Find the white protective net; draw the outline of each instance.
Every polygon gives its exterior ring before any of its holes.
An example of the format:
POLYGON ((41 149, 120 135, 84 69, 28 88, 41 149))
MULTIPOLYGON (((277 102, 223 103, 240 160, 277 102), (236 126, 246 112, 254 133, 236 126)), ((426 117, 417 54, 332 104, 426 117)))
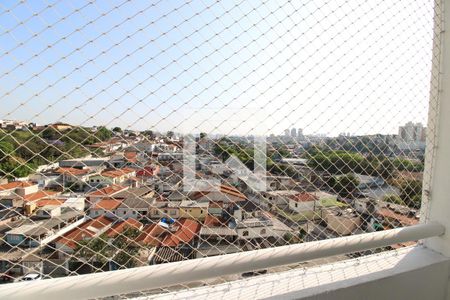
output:
MULTIPOLYGON (((431 175, 424 172, 425 138, 433 139, 433 125, 438 81, 431 77, 433 40, 438 55, 440 27, 432 22, 442 8, 432 1, 285 1, 38 1, 0 2, 0 174, 0 270, 2 282, 76 275, 179 261, 408 226, 419 223, 419 208, 428 202, 421 186, 431 175)), ((191 287, 265 273, 267 269, 257 271, 184 286, 191 287)), ((175 287, 140 293, 147 295, 179 288, 175 287)), ((407 246, 399 243, 385 249, 407 246)), ((268 270, 273 272, 296 266, 268 270)), ((348 255, 364 255, 373 251, 348 255)))

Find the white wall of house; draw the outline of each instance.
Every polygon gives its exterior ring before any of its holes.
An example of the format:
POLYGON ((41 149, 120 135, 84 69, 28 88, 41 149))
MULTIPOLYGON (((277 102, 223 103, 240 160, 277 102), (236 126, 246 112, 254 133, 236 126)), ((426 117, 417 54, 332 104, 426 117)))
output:
POLYGON ((278 238, 282 238, 283 236, 287 231, 281 230, 275 230, 273 226, 261 226, 259 227, 237 227, 236 230, 239 239, 250 239, 267 238, 271 237, 278 238))
POLYGON ((94 218, 98 217, 103 215, 110 218, 116 218, 116 211, 114 210, 96 209, 90 209, 89 212, 89 217, 94 218))
POLYGON ((317 205, 316 201, 309 201, 303 202, 297 201, 293 199, 289 199, 289 207, 291 210, 296 212, 299 213, 310 211, 314 211, 317 206, 317 205))
POLYGON ((116 178, 107 177, 99 175, 94 175, 89 178, 89 182, 91 185, 98 184, 107 184, 109 185, 118 183, 116 182, 118 181, 114 179, 116 178))
POLYGON ((27 187, 21 187, 16 189, 15 192, 16 194, 20 196, 24 196, 33 193, 38 192, 39 189, 37 184, 32 185, 27 187))
POLYGON ((117 218, 126 219, 130 218, 139 219, 145 216, 149 215, 149 208, 130 208, 121 207, 117 208, 116 213, 115 213, 117 218))
POLYGON ((45 206, 39 209, 38 210, 36 214, 38 217, 45 218, 50 218, 58 216, 62 215, 61 214, 61 207, 57 206, 58 207, 45 207, 45 206))

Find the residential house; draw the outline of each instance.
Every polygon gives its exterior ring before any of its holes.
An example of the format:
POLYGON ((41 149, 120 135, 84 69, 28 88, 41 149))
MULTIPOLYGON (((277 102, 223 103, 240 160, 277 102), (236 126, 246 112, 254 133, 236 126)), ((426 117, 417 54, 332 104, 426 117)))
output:
POLYGON ((238 235, 235 229, 236 228, 232 228, 222 220, 219 218, 211 215, 207 215, 199 233, 200 237, 200 244, 197 251, 197 258, 203 257, 214 256, 226 253, 228 254, 238 252, 243 250, 235 243, 238 235))
POLYGON ((324 219, 327 225, 327 228, 336 233, 340 236, 352 234, 355 230, 360 229, 362 225, 362 219, 359 213, 354 210, 350 208, 345 209, 329 209, 325 210, 324 215, 324 219))
POLYGON ((55 247, 59 252, 60 258, 64 258, 66 254, 73 254, 77 247, 81 241, 91 239, 99 236, 108 230, 113 224, 113 220, 104 216, 100 216, 94 219, 91 219, 81 224, 63 235, 55 240, 55 247))
POLYGON ((60 205, 55 204, 57 205, 48 204, 43 206, 38 209, 37 208, 36 214, 35 212, 36 217, 43 218, 52 218, 61 216, 61 209, 60 205))
POLYGON ((181 202, 179 206, 180 214, 180 218, 194 219, 195 220, 201 221, 205 220, 205 219, 208 214, 208 212, 209 202, 199 202, 191 200, 186 200, 181 202))
POLYGON ((159 247, 150 261, 151 264, 158 264, 179 261, 196 257, 196 244, 198 239, 198 235, 201 228, 201 224, 191 219, 181 219, 170 227, 169 232, 162 241, 159 247))
POLYGON ((264 204, 267 204, 267 208, 270 209, 275 206, 282 209, 286 209, 289 207, 289 203, 291 198, 300 192, 293 190, 278 190, 276 191, 271 191, 263 192, 260 194, 264 197, 260 200, 262 200, 264 204))
POLYGON ((300 213, 311 212, 315 212, 319 205, 319 198, 315 195, 311 193, 303 192, 305 193, 298 193, 294 195, 289 198, 289 209, 295 212, 300 213))
POLYGON ((241 192, 237 188, 226 185, 220 185, 220 187, 216 190, 195 192, 190 195, 190 198, 198 202, 221 202, 224 204, 224 208, 228 208, 237 204, 245 202, 249 199, 241 192))
POLYGON ((141 219, 149 217, 150 207, 154 200, 152 197, 139 197, 131 196, 122 200, 122 202, 116 209, 116 216, 121 219, 125 219, 132 218, 140 220, 141 219))
POLYGON ((136 176, 139 177, 147 178, 151 178, 158 175, 160 168, 159 166, 146 166, 142 168, 138 168, 136 172, 136 176))
POLYGON ((90 175, 89 181, 90 185, 103 184, 113 185, 114 184, 120 184, 131 177, 135 177, 136 173, 136 170, 131 168, 124 168, 120 169, 108 169, 98 174, 91 176, 90 175))
POLYGON ((142 187, 134 188, 130 188, 122 191, 114 195, 115 200, 116 199, 124 199, 130 197, 153 197, 155 192, 156 191, 152 188, 148 186, 140 186, 142 187))
POLYGON ((128 219, 123 221, 117 222, 112 225, 110 229, 108 229, 105 233, 108 238, 114 238, 124 233, 127 229, 131 228, 141 231, 139 230, 143 229, 143 224, 135 219, 130 218, 128 219))
POLYGON ((291 190, 297 187, 297 183, 291 177, 287 176, 267 176, 265 177, 267 189, 270 190, 274 191, 279 190, 291 190))
POLYGON ((5 233, 5 239, 10 245, 26 247, 36 247, 47 244, 47 243, 76 226, 84 220, 84 217, 81 212, 73 211, 62 213, 56 217, 49 218, 44 220, 35 218, 29 219, 19 226, 12 229, 5 233))
POLYGON ((16 195, 20 196, 24 196, 33 193, 37 192, 39 189, 37 184, 32 182, 24 181, 15 181, 13 182, 6 183, 0 185, 0 196, 16 195))
POLYGON ((80 168, 64 167, 60 167, 54 172, 60 175, 60 181, 63 187, 69 187, 74 190, 78 190, 82 191, 87 184, 90 183, 90 177, 94 176, 98 172, 94 169, 88 168, 80 168))
POLYGON ((170 233, 169 229, 166 227, 162 226, 159 224, 148 224, 143 227, 142 232, 137 238, 136 241, 137 242, 142 245, 148 247, 158 247, 160 246, 162 241, 165 237, 166 235, 170 233))
POLYGON ((224 211, 223 208, 223 202, 210 202, 208 208, 208 214, 215 217, 220 217, 222 216, 224 211))
POLYGON ((129 188, 119 185, 111 185, 92 192, 87 195, 87 199, 89 203, 94 203, 104 198, 112 198, 122 192, 127 190, 129 188))
POLYGON ((122 204, 122 200, 118 200, 114 199, 105 198, 98 201, 91 206, 88 210, 89 217, 94 218, 100 216, 105 216, 112 219, 112 218, 116 218, 116 209, 122 204))
POLYGON ((282 239, 285 234, 293 230, 287 226, 277 219, 277 218, 266 212, 262 212, 259 216, 256 216, 237 221, 236 231, 239 239, 244 240, 262 240, 260 239, 269 240, 272 242, 282 239))
POLYGON ((387 228, 395 228, 400 227, 411 226, 419 223, 419 221, 415 214, 411 212, 406 214, 404 214, 400 213, 389 207, 385 207, 383 208, 382 208, 377 211, 377 215, 383 219, 384 220, 383 225, 387 228))
POLYGON ((157 197, 151 205, 150 208, 149 217, 152 219, 160 219, 166 217, 164 218, 178 219, 180 216, 180 210, 179 206, 181 202, 171 201, 167 201, 167 200, 163 198, 157 197))
POLYGON ((92 168, 101 168, 107 165, 107 163, 109 159, 109 157, 88 157, 86 158, 68 159, 59 161, 59 166, 63 168, 87 168, 85 167, 92 168))

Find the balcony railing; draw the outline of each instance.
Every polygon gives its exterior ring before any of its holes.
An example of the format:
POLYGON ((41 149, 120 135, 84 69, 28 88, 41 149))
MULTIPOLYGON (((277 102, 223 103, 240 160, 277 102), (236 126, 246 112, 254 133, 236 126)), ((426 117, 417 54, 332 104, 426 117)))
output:
MULTIPOLYGON (((87 299, 107 297, 131 298, 182 295, 216 289, 216 282, 225 281, 231 289, 243 289, 247 284, 267 286, 284 265, 297 275, 303 263, 344 255, 361 258, 343 264, 362 264, 385 257, 395 265, 391 274, 395 280, 435 265, 446 265, 450 256, 449 223, 450 115, 448 63, 450 57, 449 10, 439 1, 353 3, 347 0, 330 3, 263 2, 162 4, 126 0, 120 3, 21 3, 1 5, 0 18, 0 99, 5 106, 0 122, 0 271, 3 280, 15 281, 0 286, 0 299, 87 299), (412 242, 417 248, 394 250, 412 242), (424 257, 421 265, 408 262, 424 257), (251 280, 243 280, 246 274, 256 277, 251 280)), ((389 276, 385 267, 376 276, 346 283, 344 290, 389 276)), ((446 290, 448 279, 439 281, 439 289, 446 290)), ((264 293, 264 297, 279 296, 280 292, 264 293)))

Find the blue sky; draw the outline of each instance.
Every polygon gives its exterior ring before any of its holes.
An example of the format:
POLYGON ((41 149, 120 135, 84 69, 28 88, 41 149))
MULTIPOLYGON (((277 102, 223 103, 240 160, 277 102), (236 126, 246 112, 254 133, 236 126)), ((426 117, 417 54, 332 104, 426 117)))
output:
POLYGON ((288 127, 304 128, 305 133, 322 133, 335 135, 346 131, 354 134, 383 133, 396 133, 398 126, 410 121, 426 123, 431 63, 433 1, 302 1, 125 1, 36 1, 26 3, 0 2, 0 118, 28 120, 39 123, 61 121, 84 125, 103 125, 137 129, 171 130, 185 133, 202 131, 226 134, 278 134, 288 127))

